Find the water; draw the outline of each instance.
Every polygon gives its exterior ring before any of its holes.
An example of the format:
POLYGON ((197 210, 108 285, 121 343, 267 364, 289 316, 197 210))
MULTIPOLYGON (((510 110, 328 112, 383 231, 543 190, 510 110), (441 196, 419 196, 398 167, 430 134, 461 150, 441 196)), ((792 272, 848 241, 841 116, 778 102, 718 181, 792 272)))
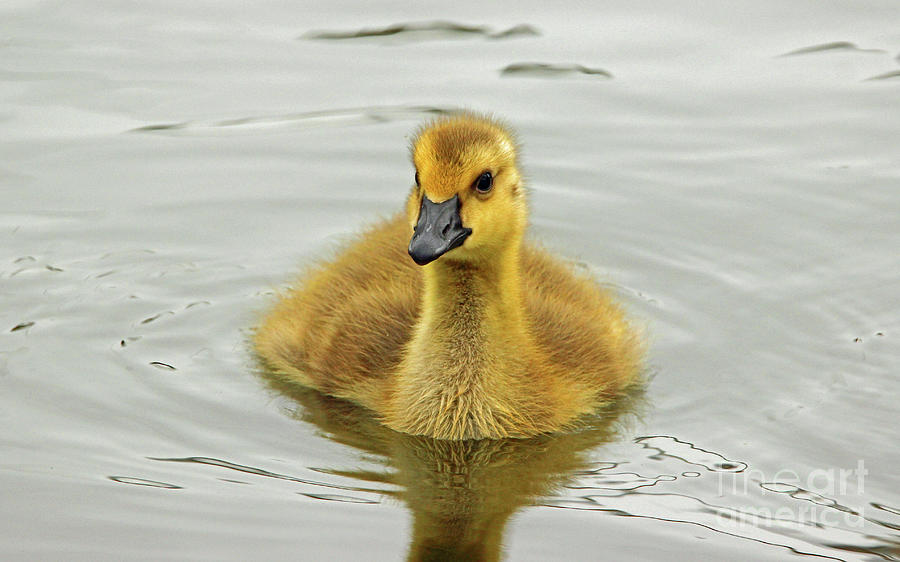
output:
POLYGON ((615 3, 566 9, 473 3, 455 7, 256 4, 187 5, 16 1, 0 7, 0 327, 0 557, 7 559, 401 559, 420 546, 453 540, 511 560, 680 559, 784 559, 800 555, 845 560, 900 559, 898 464, 900 173, 900 35, 895 2, 615 3), (532 199, 532 234, 612 286, 651 338, 650 386, 586 433, 523 443, 445 446, 385 432, 359 412, 306 393, 275 388, 257 371, 246 337, 278 286, 377 216, 398 210, 413 176, 406 151, 410 133, 429 114, 460 106, 496 112, 519 129, 532 199), (469 508, 468 529, 447 530, 447 517, 469 508))

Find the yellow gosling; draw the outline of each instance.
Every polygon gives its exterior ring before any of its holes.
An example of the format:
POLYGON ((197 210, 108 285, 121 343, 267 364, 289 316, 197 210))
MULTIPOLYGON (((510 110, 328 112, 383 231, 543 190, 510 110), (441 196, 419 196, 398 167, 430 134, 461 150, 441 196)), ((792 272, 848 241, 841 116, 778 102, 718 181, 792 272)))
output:
POLYGON ((372 409, 388 427, 406 433, 454 440, 529 436, 566 429, 638 381, 643 347, 618 306, 591 279, 575 274, 570 266, 524 240, 527 223, 527 204, 512 134, 501 124, 482 116, 466 113, 438 119, 422 128, 411 146, 416 182, 407 200, 406 213, 372 227, 333 260, 316 266, 298 284, 283 295, 254 335, 257 352, 274 372, 285 378, 372 409))

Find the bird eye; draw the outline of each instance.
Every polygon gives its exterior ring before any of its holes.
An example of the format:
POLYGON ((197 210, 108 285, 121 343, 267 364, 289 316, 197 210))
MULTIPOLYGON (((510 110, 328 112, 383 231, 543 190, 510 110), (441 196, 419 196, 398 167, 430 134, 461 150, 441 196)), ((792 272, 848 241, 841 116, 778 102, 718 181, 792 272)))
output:
POLYGON ((420 181, 418 171, 416 171, 415 174, 415 183, 419 188, 420 186, 420 181))
POLYGON ((476 191, 481 194, 485 194, 489 192, 492 188, 493 184, 493 177, 491 172, 487 171, 482 173, 474 183, 473 186, 476 191))

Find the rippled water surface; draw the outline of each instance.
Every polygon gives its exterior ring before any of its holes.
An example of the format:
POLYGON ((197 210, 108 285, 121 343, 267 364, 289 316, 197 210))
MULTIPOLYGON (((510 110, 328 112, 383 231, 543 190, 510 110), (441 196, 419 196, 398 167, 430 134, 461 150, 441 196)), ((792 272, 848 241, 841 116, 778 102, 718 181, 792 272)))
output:
POLYGON ((407 6, 370 4, 42 2, 13 0, 0 6, 0 510, 0 559, 352 559, 395 560, 454 545, 475 556, 521 560, 674 559, 900 559, 900 404, 900 33, 897 2, 612 2, 568 8, 547 4, 407 6), (411 132, 424 118, 459 107, 497 112, 519 130, 531 194, 533 236, 575 260, 616 291, 651 340, 651 382, 644 394, 617 405, 582 433, 524 441, 448 444, 389 433, 354 408, 311 393, 277 387, 258 371, 246 343, 250 328, 303 263, 325 255, 365 223, 398 210, 413 178, 406 151, 411 132))

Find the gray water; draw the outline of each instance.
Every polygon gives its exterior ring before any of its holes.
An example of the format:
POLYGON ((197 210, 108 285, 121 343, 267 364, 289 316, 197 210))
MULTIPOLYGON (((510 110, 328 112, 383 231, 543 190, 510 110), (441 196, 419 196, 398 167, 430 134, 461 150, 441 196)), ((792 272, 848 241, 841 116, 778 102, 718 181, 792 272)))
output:
POLYGON ((435 513, 470 502, 498 515, 496 550, 510 560, 778 560, 802 556, 846 560, 900 560, 899 424, 900 310, 900 6, 895 2, 616 2, 561 8, 553 4, 378 4, 35 2, 13 0, 0 8, 0 559, 82 560, 403 559, 423 532, 444 533, 435 513), (406 151, 411 131, 430 115, 460 107, 495 112, 517 128, 524 148, 523 164, 531 191, 533 237, 588 269, 618 294, 651 342, 648 389, 585 434, 476 450, 489 464, 471 464, 471 453, 386 433, 356 410, 306 393, 273 387, 254 362, 246 337, 274 295, 306 263, 326 255, 366 223, 399 210, 413 175, 406 151))

